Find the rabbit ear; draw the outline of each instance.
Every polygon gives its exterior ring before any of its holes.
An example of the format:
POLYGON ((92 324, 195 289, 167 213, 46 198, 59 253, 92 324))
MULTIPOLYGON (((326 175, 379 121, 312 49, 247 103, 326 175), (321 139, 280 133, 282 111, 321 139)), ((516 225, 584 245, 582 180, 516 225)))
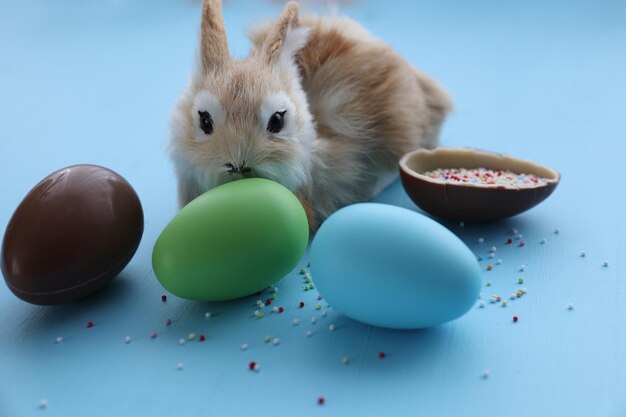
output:
POLYGON ((282 13, 271 30, 265 41, 264 48, 264 52, 266 61, 271 64, 279 60, 281 56, 290 58, 300 49, 305 45, 307 38, 308 31, 303 28, 299 28, 298 6, 296 2, 290 1, 285 7, 282 13))
POLYGON ((226 34, 221 9, 221 0, 204 0, 202 9, 201 26, 201 36, 200 45, 201 61, 205 72, 208 72, 216 67, 221 65, 228 61, 229 57, 226 34))

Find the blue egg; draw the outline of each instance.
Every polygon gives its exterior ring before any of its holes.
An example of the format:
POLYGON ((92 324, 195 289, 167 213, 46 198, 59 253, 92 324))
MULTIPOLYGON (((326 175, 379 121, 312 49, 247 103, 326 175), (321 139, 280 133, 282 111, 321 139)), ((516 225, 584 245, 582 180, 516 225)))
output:
POLYGON ((310 249, 311 273, 316 287, 328 302, 338 311, 353 319, 372 325, 400 329, 414 329, 435 326, 455 319, 466 313, 475 303, 479 295, 481 284, 481 271, 473 253, 459 238, 443 226, 427 217, 407 209, 383 204, 363 203, 349 206, 337 211, 325 221, 317 233, 310 249))

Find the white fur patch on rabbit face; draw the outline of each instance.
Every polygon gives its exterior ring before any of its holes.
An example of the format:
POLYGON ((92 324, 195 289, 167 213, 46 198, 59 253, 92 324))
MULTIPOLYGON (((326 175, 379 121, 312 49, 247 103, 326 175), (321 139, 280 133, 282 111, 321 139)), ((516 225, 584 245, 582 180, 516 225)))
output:
POLYGON ((296 110, 295 106, 289 97, 283 92, 269 94, 264 98, 260 107, 259 114, 260 123, 270 139, 293 141, 297 140, 298 128, 297 130, 296 110))
POLYGON ((226 115, 217 96, 205 90, 201 90, 195 97, 191 110, 191 117, 194 127, 194 139, 199 142, 205 141, 210 137, 216 124, 222 124, 226 117, 226 115))

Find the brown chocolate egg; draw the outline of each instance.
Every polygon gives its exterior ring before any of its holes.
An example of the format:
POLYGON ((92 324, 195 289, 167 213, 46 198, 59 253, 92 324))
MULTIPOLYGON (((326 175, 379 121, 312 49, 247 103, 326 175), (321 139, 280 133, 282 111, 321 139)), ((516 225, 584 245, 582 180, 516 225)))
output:
POLYGON ((432 150, 422 149, 408 153, 400 161, 400 174, 403 186, 414 203, 428 213, 444 219, 462 221, 490 221, 510 217, 528 210, 546 199, 558 185, 561 175, 552 169, 529 161, 495 153, 472 149, 439 148, 432 150), (447 172, 463 170, 468 178, 437 178, 432 172, 447 172), (471 180, 478 170, 497 177, 493 181, 471 180), (512 174, 509 180, 500 180, 497 176, 502 174, 504 178, 512 174))
POLYGON ((45 178, 31 190, 17 208, 8 224, 4 235, 0 264, 5 281, 12 292, 20 298, 30 303, 44 305, 62 304, 80 299, 95 292, 120 273, 133 256, 140 242, 143 231, 143 212, 139 198, 128 182, 118 174, 106 168, 93 165, 75 165, 58 170, 45 178))

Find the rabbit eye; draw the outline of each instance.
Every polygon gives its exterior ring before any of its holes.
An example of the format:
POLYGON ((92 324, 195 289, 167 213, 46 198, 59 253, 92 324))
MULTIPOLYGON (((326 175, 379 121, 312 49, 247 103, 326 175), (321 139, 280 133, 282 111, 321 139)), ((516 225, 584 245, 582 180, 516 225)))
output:
POLYGON ((210 135, 213 131, 213 120, 209 112, 205 111, 198 111, 198 112, 200 119, 200 127, 204 132, 205 134, 210 135))
POLYGON ((286 109, 285 111, 279 112, 275 112, 270 118, 268 122, 267 129, 268 132, 273 133, 278 133, 283 129, 284 125, 284 116, 286 112, 286 109))

